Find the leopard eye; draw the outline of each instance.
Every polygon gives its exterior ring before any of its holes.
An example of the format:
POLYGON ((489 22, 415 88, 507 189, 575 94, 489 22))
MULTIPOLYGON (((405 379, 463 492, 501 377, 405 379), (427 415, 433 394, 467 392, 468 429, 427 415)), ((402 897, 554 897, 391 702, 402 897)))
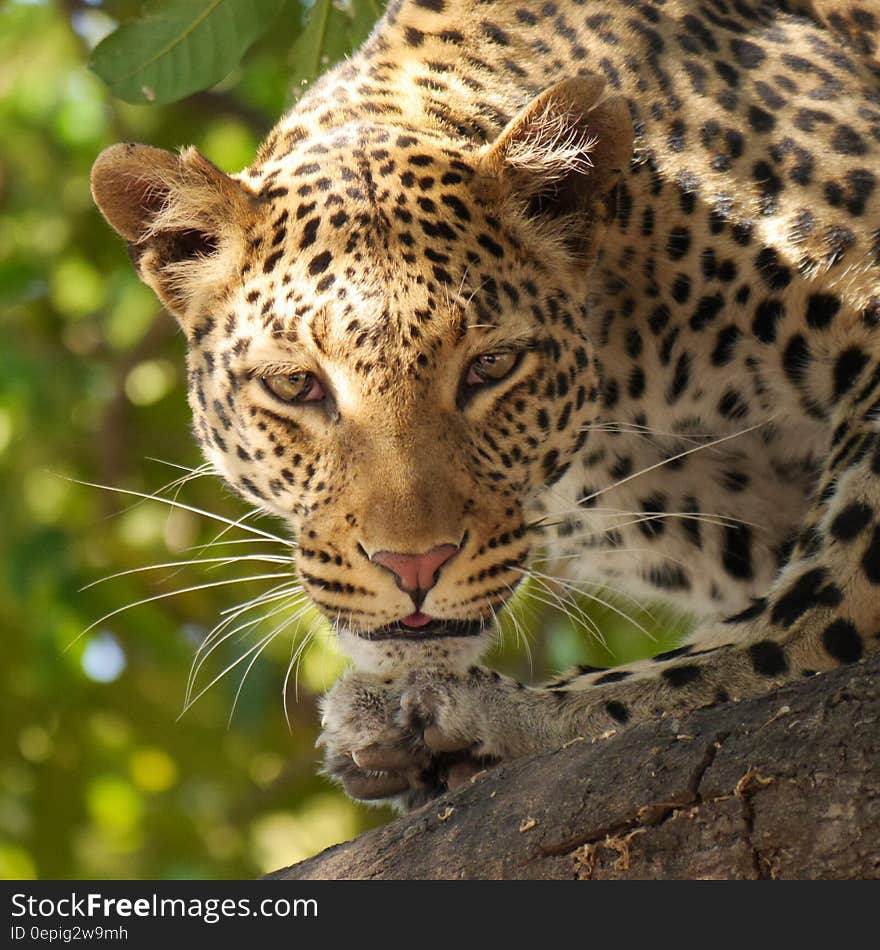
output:
POLYGON ((276 398, 287 403, 300 403, 321 401, 325 396, 325 390, 316 376, 309 372, 297 372, 286 374, 275 374, 261 378, 262 385, 276 398))
POLYGON ((476 386, 494 383, 499 381, 510 375, 519 363, 521 354, 512 351, 485 354, 475 359, 470 365, 465 381, 466 386, 476 386))

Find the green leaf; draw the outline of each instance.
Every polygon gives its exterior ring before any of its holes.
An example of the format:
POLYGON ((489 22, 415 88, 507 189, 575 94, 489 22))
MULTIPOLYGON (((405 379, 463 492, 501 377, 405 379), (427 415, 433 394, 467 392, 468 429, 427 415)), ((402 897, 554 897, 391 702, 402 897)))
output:
POLYGON ((305 27, 294 45, 291 56, 293 71, 291 80, 294 96, 302 95, 303 90, 331 66, 350 52, 366 38, 382 11, 384 0, 351 0, 344 9, 331 0, 316 0, 309 13, 305 27))
POLYGON ((358 45, 369 35, 376 22, 383 12, 384 0, 351 0, 352 18, 353 16, 352 39, 353 44, 358 45))
POLYGON ((284 0, 156 0, 139 20, 124 24, 103 40, 93 51, 91 67, 107 84, 114 95, 129 102, 165 104, 211 86, 225 77, 238 63, 250 45, 264 33, 284 5, 284 0))
MULTIPOLYGON (((293 72, 291 78, 293 92, 296 97, 318 76, 329 63, 329 55, 325 50, 334 38, 338 42, 341 34, 347 34, 347 17, 333 5, 332 0, 316 0, 308 15, 305 27, 295 43, 291 53, 293 72)), ((347 45, 347 35, 343 43, 347 45)))

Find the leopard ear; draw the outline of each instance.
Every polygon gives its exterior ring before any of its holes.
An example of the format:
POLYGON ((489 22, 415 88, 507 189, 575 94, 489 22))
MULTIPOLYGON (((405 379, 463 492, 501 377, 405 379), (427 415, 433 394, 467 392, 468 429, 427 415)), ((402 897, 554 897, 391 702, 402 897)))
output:
POLYGON ((513 200, 528 217, 537 221, 548 220, 557 224, 563 219, 594 220, 599 217, 620 174, 629 165, 633 147, 633 129, 628 107, 622 95, 603 96, 605 83, 601 77, 589 76, 566 80, 545 90, 512 119, 496 140, 487 147, 478 164, 478 174, 494 182, 502 197, 513 200))
POLYGON ((239 182, 224 173, 193 148, 185 149, 179 156, 164 150, 136 144, 116 144, 101 152, 91 170, 92 197, 110 225, 128 242, 130 254, 140 278, 155 290, 163 304, 182 321, 191 302, 218 280, 221 270, 229 264, 229 256, 240 248, 256 197, 239 182))

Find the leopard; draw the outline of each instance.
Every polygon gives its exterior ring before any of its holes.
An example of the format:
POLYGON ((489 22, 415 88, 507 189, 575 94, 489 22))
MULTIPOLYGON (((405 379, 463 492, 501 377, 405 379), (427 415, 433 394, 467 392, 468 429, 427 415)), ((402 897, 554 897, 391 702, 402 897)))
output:
POLYGON ((323 770, 354 799, 414 808, 476 779, 486 768, 711 705, 737 702, 868 657, 880 646, 880 36, 880 3, 741 0, 392 0, 362 48, 318 79, 274 127, 245 171, 227 175, 190 146, 177 154, 133 142, 110 146, 95 160, 91 182, 96 205, 126 243, 137 271, 185 333, 193 429, 207 459, 238 494, 289 525, 297 576, 352 664, 321 700, 323 770), (685 642, 659 655, 609 669, 580 666, 547 683, 522 683, 485 665, 498 620, 538 561, 565 584, 608 584, 633 597, 672 604, 697 618, 685 642))

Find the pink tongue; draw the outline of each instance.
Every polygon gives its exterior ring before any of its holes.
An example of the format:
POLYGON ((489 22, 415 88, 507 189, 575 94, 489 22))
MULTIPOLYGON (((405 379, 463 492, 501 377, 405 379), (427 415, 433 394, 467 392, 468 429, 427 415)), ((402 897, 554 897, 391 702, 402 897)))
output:
POLYGON ((434 618, 421 612, 417 612, 401 619, 401 623, 407 627, 416 628, 421 628, 431 623, 434 618))

